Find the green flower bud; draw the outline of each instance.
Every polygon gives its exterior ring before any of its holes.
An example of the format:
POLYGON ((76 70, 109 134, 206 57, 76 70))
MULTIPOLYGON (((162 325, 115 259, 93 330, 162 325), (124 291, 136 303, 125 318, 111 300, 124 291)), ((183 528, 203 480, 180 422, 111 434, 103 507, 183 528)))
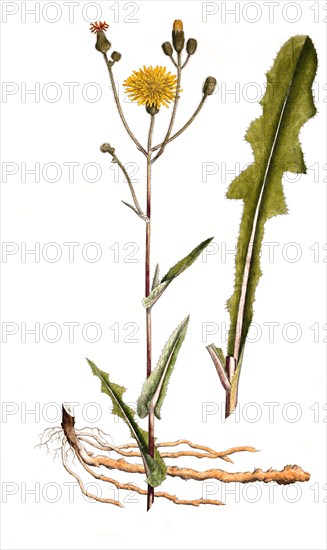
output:
POLYGON ((215 78, 210 76, 206 78, 206 79, 203 86, 203 94, 206 96, 212 95, 216 87, 217 82, 215 78))
POLYGON ((110 144, 106 143, 105 143, 100 146, 100 151, 104 153, 111 153, 109 154, 113 155, 115 151, 115 148, 111 147, 110 144))
POLYGON ((192 55, 194 54, 197 48, 197 41, 193 38, 189 38, 187 42, 186 47, 187 54, 192 55))
POLYGON ((162 48, 164 52, 167 56, 171 56, 173 53, 173 49, 171 43, 167 41, 168 42, 166 42, 162 44, 162 48))
POLYGON ((146 107, 146 111, 151 115, 156 115, 159 111, 159 109, 154 105, 147 105, 146 107))
POLYGON ((111 57, 115 62, 119 62, 121 58, 121 54, 119 52, 115 51, 113 53, 112 51, 111 57))
POLYGON ((174 48, 177 53, 179 53, 183 50, 185 41, 185 38, 183 28, 183 24, 181 20, 175 20, 173 25, 172 38, 174 48))
POLYGON ((105 53, 110 49, 111 45, 109 41, 107 39, 104 32, 102 31, 98 31, 97 34, 97 39, 95 47, 98 51, 104 54, 105 53))

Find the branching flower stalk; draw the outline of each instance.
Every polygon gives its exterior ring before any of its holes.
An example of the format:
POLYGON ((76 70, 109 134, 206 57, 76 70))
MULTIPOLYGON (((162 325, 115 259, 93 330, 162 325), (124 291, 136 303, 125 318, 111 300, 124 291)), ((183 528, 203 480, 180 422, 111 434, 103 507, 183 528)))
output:
MULTIPOLYGON (((206 98, 214 92, 216 81, 213 77, 208 77, 204 85, 200 105, 191 117, 177 133, 172 136, 181 90, 181 83, 182 71, 197 48, 197 41, 192 38, 187 41, 185 62, 181 59, 185 44, 183 25, 182 21, 176 20, 173 25, 172 34, 172 44, 166 41, 162 46, 163 52, 169 57, 176 69, 176 77, 167 71, 165 67, 146 67, 134 72, 124 83, 126 92, 132 101, 136 101, 140 105, 144 105, 150 117, 150 121, 146 148, 143 147, 131 129, 124 115, 120 102, 113 73, 113 67, 121 58, 121 53, 113 52, 109 60, 107 53, 111 46, 104 32, 109 26, 105 23, 97 23, 91 26, 91 31, 97 34, 96 48, 103 54, 108 71, 115 102, 120 118, 128 134, 139 150, 146 158, 146 208, 144 213, 137 198, 133 185, 122 163, 118 158, 114 148, 106 143, 101 146, 101 151, 109 153, 112 157, 112 161, 118 164, 128 182, 133 201, 133 205, 126 203, 138 216, 146 222, 145 234, 145 292, 146 322, 146 378, 149 379, 152 373, 152 308, 170 281, 159 281, 159 267, 157 266, 153 284, 151 289, 151 234, 152 164, 158 160, 164 152, 167 145, 189 127, 196 117, 203 105, 206 98), (172 109, 170 119, 166 133, 162 142, 153 147, 153 137, 155 118, 162 106, 168 107, 172 102, 172 109), (156 294, 152 300, 151 292, 156 294)), ((146 413, 148 417, 148 453, 151 459, 155 459, 155 409, 163 384, 163 380, 158 385, 149 405, 149 409, 146 413)), ((154 500, 154 488, 149 483, 147 506, 149 510, 154 500)), ((169 357, 167 357, 163 376, 167 375, 169 364, 169 357)), ((206 240, 204 247, 208 244, 210 240, 206 240)), ((201 242, 199 253, 203 250, 201 242)))

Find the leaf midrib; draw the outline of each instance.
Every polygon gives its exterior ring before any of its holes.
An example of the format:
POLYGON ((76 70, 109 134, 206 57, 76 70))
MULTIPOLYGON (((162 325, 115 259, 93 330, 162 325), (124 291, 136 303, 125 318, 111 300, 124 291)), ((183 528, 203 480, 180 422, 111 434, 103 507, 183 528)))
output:
POLYGON ((131 417, 127 414, 125 409, 125 405, 116 394, 114 390, 108 385, 108 383, 102 375, 100 370, 96 367, 96 369, 98 373, 99 378, 105 383, 110 392, 113 396, 116 402, 120 407, 121 408, 128 423, 131 427, 133 431, 134 437, 138 442, 139 440, 142 445, 145 445, 145 442, 141 439, 139 433, 138 435, 138 431, 136 423, 131 412, 131 417))
POLYGON ((233 355, 237 364, 242 338, 244 319, 244 315, 248 285, 249 276, 252 264, 253 250, 258 224, 259 216, 262 204, 262 200, 268 178, 272 164, 277 142, 278 142, 280 128, 283 120, 284 114, 294 82, 296 71, 302 57, 303 53, 308 37, 306 37, 292 75, 281 111, 274 138, 267 164, 255 213, 252 225, 251 235, 249 242, 244 266, 243 277, 236 324, 236 332, 234 344, 234 351, 233 355))

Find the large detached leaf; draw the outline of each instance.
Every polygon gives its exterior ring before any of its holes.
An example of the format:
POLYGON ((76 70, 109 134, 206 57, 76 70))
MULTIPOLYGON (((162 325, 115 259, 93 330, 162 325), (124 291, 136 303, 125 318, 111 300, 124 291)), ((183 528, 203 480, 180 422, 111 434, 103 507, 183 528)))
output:
POLYGON ((174 331, 167 342, 161 354, 160 358, 156 367, 145 383, 137 404, 137 411, 140 418, 145 418, 149 413, 152 406, 155 415, 159 420, 162 405, 167 391, 169 380, 176 362, 179 351, 185 337, 189 321, 189 316, 174 331))
POLYGON ((228 355, 233 356, 238 361, 252 320, 255 291, 261 275, 259 257, 264 231, 264 223, 274 216, 288 213, 282 186, 282 176, 286 171, 298 174, 307 173, 298 136, 302 125, 316 113, 311 89, 317 66, 317 55, 311 40, 307 35, 293 37, 285 43, 279 52, 272 68, 267 74, 267 90, 261 102, 263 114, 250 125, 245 137, 252 147, 255 161, 232 182, 227 193, 227 198, 243 200, 244 206, 237 248, 235 283, 234 292, 228 302, 231 323, 228 344, 228 355))
POLYGON ((123 399, 123 395, 126 390, 125 388, 114 383, 109 380, 109 375, 97 367, 91 360, 87 359, 93 374, 99 378, 101 382, 101 391, 109 396, 113 404, 112 413, 118 416, 126 423, 130 430, 132 437, 136 440, 139 447, 147 477, 146 482, 153 487, 160 485, 166 476, 166 467, 157 449, 155 451, 155 456, 153 459, 148 453, 148 433, 140 428, 134 418, 135 413, 129 406, 124 403, 123 399))
POLYGON ((158 266, 157 266, 153 284, 151 292, 148 296, 143 299, 143 305, 147 308, 152 307, 166 289, 171 282, 179 275, 192 265, 202 252, 206 248, 213 238, 209 238, 201 243, 190 252, 186 257, 181 260, 169 270, 165 276, 159 281, 158 278, 158 266))

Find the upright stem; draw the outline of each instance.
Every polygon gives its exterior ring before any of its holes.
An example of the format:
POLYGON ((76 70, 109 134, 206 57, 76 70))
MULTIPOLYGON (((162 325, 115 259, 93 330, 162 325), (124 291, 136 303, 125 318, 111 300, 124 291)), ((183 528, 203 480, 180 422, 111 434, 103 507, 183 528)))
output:
MULTIPOLYGON (((146 243, 145 266, 145 296, 147 297, 150 293, 150 264, 151 242, 151 157, 152 153, 151 149, 152 145, 152 139, 154 123, 154 115, 151 115, 151 119, 148 137, 147 150, 147 196, 146 215, 149 221, 146 225, 146 243)), ((146 361, 147 365, 147 378, 150 376, 152 368, 152 337, 151 314, 151 307, 146 310, 146 343, 147 357, 146 361)), ((148 421, 149 453, 150 457, 154 457, 154 411, 150 410, 148 421)), ((147 510, 151 509, 154 499, 154 488, 148 485, 147 504, 147 510)))

